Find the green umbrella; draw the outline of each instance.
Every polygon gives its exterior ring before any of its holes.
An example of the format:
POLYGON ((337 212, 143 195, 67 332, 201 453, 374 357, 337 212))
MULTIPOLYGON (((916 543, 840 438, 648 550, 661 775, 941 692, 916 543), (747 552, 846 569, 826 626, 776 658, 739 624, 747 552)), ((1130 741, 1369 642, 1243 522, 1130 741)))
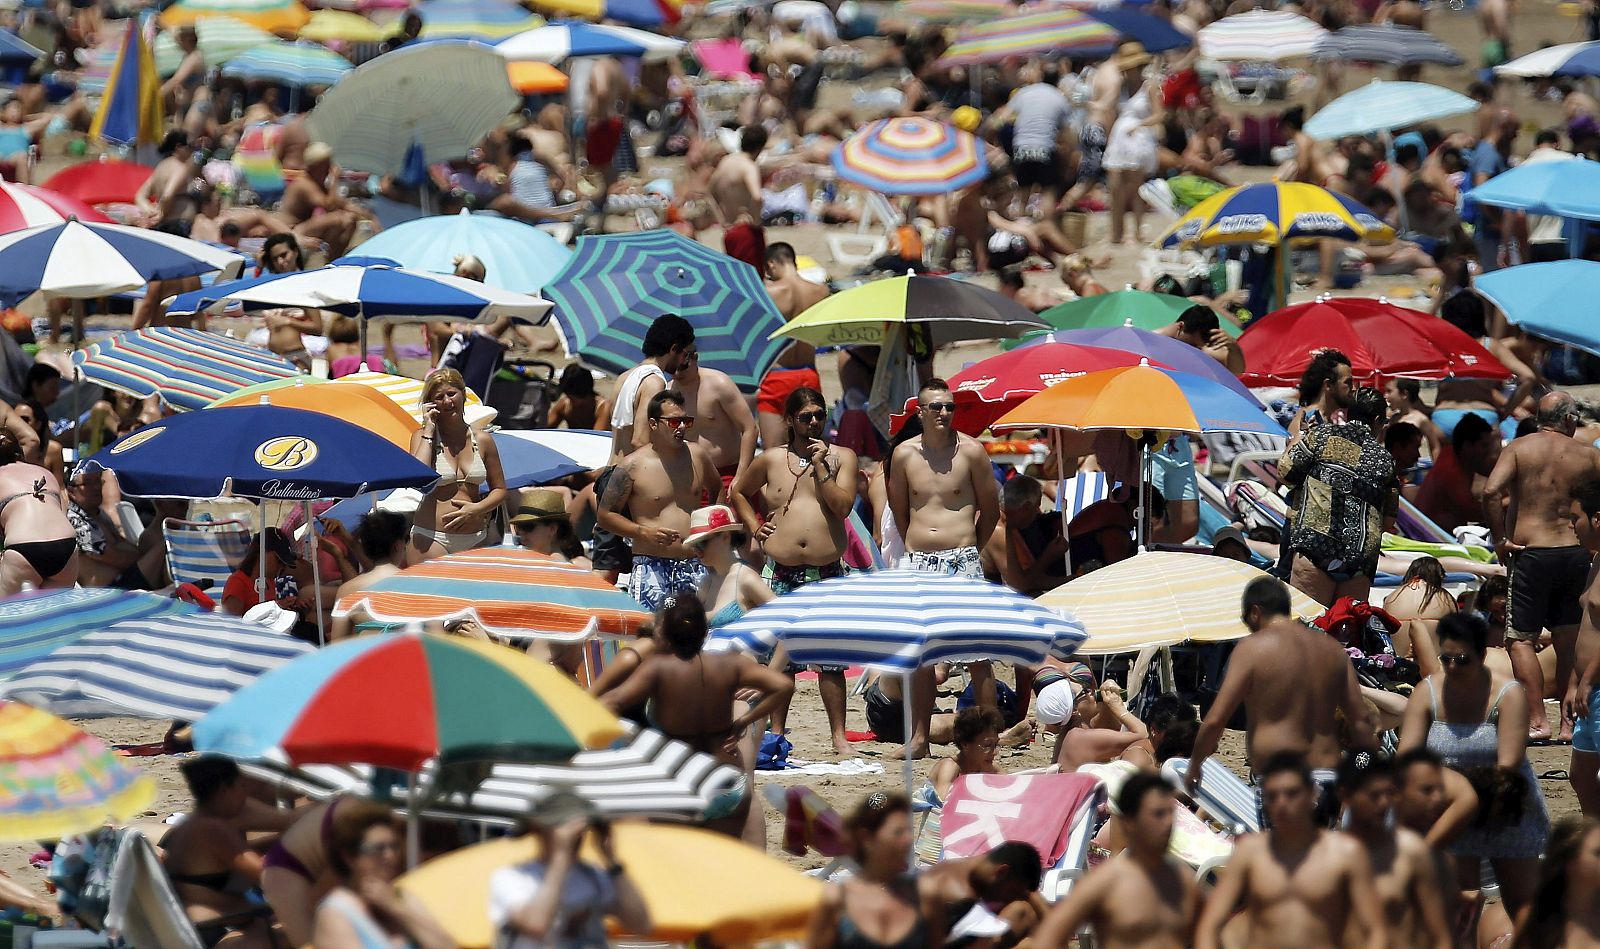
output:
MULTIPOLYGON (((1128 326, 1153 332, 1173 323, 1179 315, 1195 304, 1186 298, 1163 293, 1125 289, 1070 301, 1044 311, 1039 315, 1052 327, 1051 331, 1128 326)), ((1229 320, 1219 320, 1222 330, 1236 339, 1242 331, 1229 320)), ((1007 349, 1027 342, 1026 338, 1008 342, 1007 349)))
MULTIPOLYGON (((208 67, 214 67, 251 49, 276 42, 272 34, 233 17, 223 16, 208 16, 195 23, 199 48, 206 60, 208 67)), ((174 31, 168 29, 157 36, 153 47, 158 73, 162 76, 169 76, 176 71, 183 58, 183 51, 178 47, 174 31)))

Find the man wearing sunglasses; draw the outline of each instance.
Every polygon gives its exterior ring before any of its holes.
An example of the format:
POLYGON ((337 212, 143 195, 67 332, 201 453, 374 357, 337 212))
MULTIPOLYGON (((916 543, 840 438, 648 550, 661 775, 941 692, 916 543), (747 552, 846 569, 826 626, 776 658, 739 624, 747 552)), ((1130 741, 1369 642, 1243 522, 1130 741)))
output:
POLYGON ((684 545, 691 512, 700 507, 703 492, 714 496, 722 489, 720 480, 706 450, 688 440, 695 418, 686 412, 684 396, 669 388, 651 397, 647 409, 649 443, 626 456, 613 470, 598 501, 597 525, 632 543, 630 594, 649 610, 656 611, 670 594, 697 589, 706 569, 693 550, 684 545))
POLYGON ((724 495, 736 476, 749 465, 755 455, 758 431, 755 417, 745 396, 726 373, 701 365, 696 351, 673 376, 673 387, 684 395, 687 409, 696 419, 689 439, 706 450, 721 479, 722 493, 713 496, 708 503, 724 504, 724 495))

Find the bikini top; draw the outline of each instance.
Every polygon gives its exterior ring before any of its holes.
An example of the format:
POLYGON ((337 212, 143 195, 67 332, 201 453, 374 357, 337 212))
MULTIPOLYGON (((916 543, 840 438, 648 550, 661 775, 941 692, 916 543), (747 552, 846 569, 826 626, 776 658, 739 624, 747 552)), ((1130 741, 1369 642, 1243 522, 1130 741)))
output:
POLYGON ((487 470, 477 445, 475 433, 469 432, 468 443, 472 456, 472 461, 464 475, 459 471, 455 460, 448 456, 441 441, 435 438, 435 455, 434 466, 436 471, 441 477, 438 487, 446 487, 468 482, 474 486, 484 483, 487 477, 487 470))

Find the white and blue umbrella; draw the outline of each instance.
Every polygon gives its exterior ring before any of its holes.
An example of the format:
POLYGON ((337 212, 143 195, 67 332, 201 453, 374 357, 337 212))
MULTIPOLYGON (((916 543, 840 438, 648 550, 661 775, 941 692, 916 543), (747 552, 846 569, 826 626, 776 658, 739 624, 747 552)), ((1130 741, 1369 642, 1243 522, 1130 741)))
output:
POLYGON ((0 680, 6 680, 32 663, 92 632, 120 622, 175 615, 190 615, 198 612, 196 607, 173 598, 109 588, 36 591, 0 600, 0 680))
POLYGON ((355 68, 350 61, 320 44, 305 42, 275 42, 251 49, 230 59, 222 69, 223 76, 248 81, 274 82, 296 87, 317 86, 333 86, 355 68))
POLYGON ((592 24, 575 21, 556 21, 541 27, 512 36, 497 44, 496 49, 505 59, 515 61, 536 61, 554 64, 573 57, 602 56, 638 57, 647 60, 665 60, 677 55, 685 45, 683 41, 642 30, 618 26, 592 24))
POLYGON ((1600 163, 1580 158, 1567 160, 1539 161, 1519 165, 1464 193, 1464 200, 1481 204, 1531 213, 1600 221, 1600 163))
POLYGON ((311 644, 248 621, 221 614, 159 615, 119 622, 81 636, 22 666, 0 688, 0 695, 66 717, 124 716, 195 721, 261 674, 314 649, 311 644))
POLYGON ((1600 42, 1562 43, 1540 49, 1493 68, 1497 76, 1525 78, 1556 77, 1583 77, 1600 75, 1600 42))
POLYGON ((181 411, 194 411, 244 387, 299 375, 299 369, 278 355, 214 333, 188 328, 150 327, 120 333, 97 341, 72 356, 84 379, 144 398, 158 394, 169 407, 181 411))
POLYGON ((156 231, 113 224, 88 224, 70 220, 0 235, 0 304, 12 306, 36 292, 55 297, 78 299, 99 298, 142 287, 150 281, 186 278, 218 271, 236 275, 246 261, 240 255, 193 240, 156 231))
POLYGON ((463 210, 458 214, 419 218, 385 229, 361 244, 360 253, 391 259, 407 269, 450 273, 457 255, 471 255, 482 261, 486 272, 484 285, 524 293, 537 293, 555 278, 573 254, 571 250, 541 229, 517 220, 481 213, 463 210))
POLYGON ((1474 278, 1473 289, 1498 308, 1509 322, 1536 336, 1573 346, 1600 356, 1600 330, 1594 318, 1595 287, 1600 286, 1600 262, 1578 259, 1525 264, 1501 269, 1474 278))
POLYGON ((1430 65, 1457 66, 1464 61, 1458 52, 1429 32, 1411 27, 1384 24, 1347 26, 1324 38, 1313 52, 1313 59, 1380 64, 1395 67, 1430 65))
POLYGON ((1443 87, 1421 82, 1373 80, 1365 86, 1342 95, 1321 109, 1306 122, 1305 131, 1315 139, 1332 140, 1354 135, 1359 136, 1425 123, 1476 110, 1479 104, 1468 96, 1443 87))

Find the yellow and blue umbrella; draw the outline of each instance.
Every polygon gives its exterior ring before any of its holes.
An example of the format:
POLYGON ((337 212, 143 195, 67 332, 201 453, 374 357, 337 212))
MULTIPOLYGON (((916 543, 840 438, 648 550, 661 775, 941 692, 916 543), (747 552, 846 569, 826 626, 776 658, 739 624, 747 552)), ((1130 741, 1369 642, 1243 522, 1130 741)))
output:
POLYGON ((93 830, 109 820, 123 821, 132 818, 156 798, 156 783, 131 767, 104 743, 51 714, 14 702, 0 702, 0 841, 28 841, 57 838, 93 830))
POLYGON ((156 144, 162 136, 164 123, 159 79, 153 54, 142 28, 136 25, 126 30, 89 131, 90 137, 117 144, 156 144))
POLYGON ((1387 243, 1395 238, 1394 229, 1358 201, 1309 183, 1274 181, 1231 188, 1206 199, 1175 222, 1156 243, 1163 247, 1191 246, 1208 247, 1248 243, 1282 244, 1293 240, 1327 238, 1352 242, 1387 243))
POLYGON ((423 20, 422 38, 427 39, 447 39, 470 40, 492 43, 543 25, 546 21, 517 5, 503 0, 427 0, 418 9, 423 20))
POLYGON ((875 121, 855 132, 832 151, 831 162, 841 178, 869 190, 888 195, 936 195, 949 193, 982 182, 989 172, 984 143, 972 134, 943 123, 920 117, 897 117, 875 121))
POLYGON ((1043 55, 1064 56, 1088 56, 1108 53, 1125 40, 1136 40, 1149 51, 1160 52, 1189 45, 1189 39, 1166 22, 1140 13, 1111 10, 1080 11, 1069 9, 1052 9, 1006 17, 979 24, 961 32, 938 62, 945 65, 974 65, 1043 55))

